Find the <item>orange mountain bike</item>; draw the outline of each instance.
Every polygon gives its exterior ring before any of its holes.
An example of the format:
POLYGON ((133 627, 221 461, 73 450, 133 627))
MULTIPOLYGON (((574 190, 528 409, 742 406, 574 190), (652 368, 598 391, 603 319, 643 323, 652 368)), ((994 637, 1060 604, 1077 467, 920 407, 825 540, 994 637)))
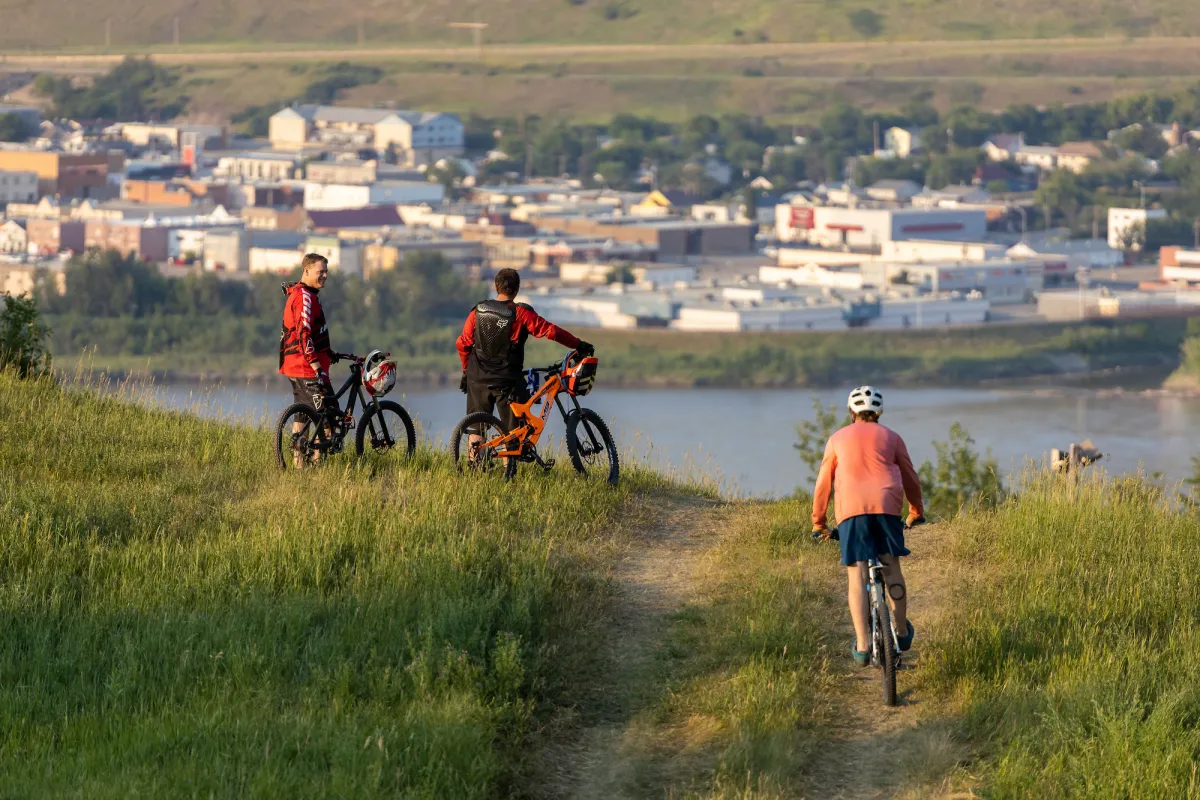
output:
POLYGON ((554 466, 554 459, 542 459, 536 448, 552 407, 557 407, 566 425, 566 446, 574 467, 582 475, 603 479, 615 487, 619 480, 619 462, 617 449, 611 433, 599 414, 580 405, 578 398, 589 393, 594 383, 598 361, 593 357, 583 358, 573 350, 561 361, 547 367, 528 370, 530 386, 534 391, 526 402, 515 401, 523 387, 489 386, 490 390, 499 393, 500 402, 508 402, 517 426, 506 433, 498 417, 486 412, 470 413, 460 421, 451 435, 451 446, 454 460, 460 469, 487 472, 502 470, 506 479, 512 479, 520 462, 536 464, 547 471, 554 466), (574 407, 567 412, 562 399, 565 393, 574 407), (540 412, 532 410, 540 404, 540 412), (540 386, 542 376, 547 378, 540 386))

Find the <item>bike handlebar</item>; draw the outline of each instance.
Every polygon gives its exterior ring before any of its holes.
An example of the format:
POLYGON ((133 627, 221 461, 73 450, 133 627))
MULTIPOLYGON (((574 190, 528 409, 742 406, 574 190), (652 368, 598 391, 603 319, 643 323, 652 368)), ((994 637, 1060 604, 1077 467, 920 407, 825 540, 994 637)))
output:
POLYGON ((339 360, 353 361, 354 362, 360 364, 364 363, 365 359, 350 353, 332 353, 339 360))

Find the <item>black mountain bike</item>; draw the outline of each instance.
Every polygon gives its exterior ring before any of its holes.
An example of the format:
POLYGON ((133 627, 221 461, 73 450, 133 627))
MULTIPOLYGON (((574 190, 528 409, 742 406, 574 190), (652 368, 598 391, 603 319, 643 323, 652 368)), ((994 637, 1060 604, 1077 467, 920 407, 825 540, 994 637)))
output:
MULTIPOLYGON (((898 702, 897 685, 897 672, 903 669, 903 655, 899 645, 899 635, 896 630, 888 597, 884 566, 876 556, 867 561, 867 589, 869 605, 869 620, 871 643, 871 666, 881 670, 885 705, 896 706, 898 702)), ((835 541, 839 539, 836 524, 829 529, 829 540, 835 541)), ((913 524, 924 524, 923 519, 913 524)), ((906 524, 906 530, 912 529, 906 524)))
POLYGON ((357 429, 354 441, 357 457, 363 456, 368 448, 379 453, 397 450, 404 459, 410 457, 416 450, 416 433, 409 414, 398 402, 380 399, 363 388, 363 359, 352 354, 336 354, 338 359, 350 362, 350 376, 336 394, 338 401, 348 395, 348 404, 340 420, 303 403, 294 403, 282 413, 276 426, 275 445, 278 466, 281 470, 310 468, 343 451, 345 439, 357 429), (361 420, 356 422, 354 415, 356 400, 363 408, 361 420))

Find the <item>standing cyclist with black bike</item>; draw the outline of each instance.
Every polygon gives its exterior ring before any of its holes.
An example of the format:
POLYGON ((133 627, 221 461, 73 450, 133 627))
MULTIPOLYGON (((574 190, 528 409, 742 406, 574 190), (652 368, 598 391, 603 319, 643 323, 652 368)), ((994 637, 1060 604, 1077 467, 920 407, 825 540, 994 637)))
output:
POLYGON ((592 356, 594 347, 541 317, 529 305, 513 302, 520 289, 520 276, 516 270, 507 268, 499 271, 495 277, 496 298, 479 303, 469 314, 456 344, 463 368, 460 390, 467 395, 467 413, 496 411, 505 431, 511 431, 516 424, 507 401, 501 398, 501 391, 489 387, 501 386, 512 390, 511 400, 524 403, 528 398, 524 372, 524 346, 529 335, 550 339, 566 347, 573 348, 583 356, 592 356))
MULTIPOLYGON (((318 294, 328 280, 328 261, 324 256, 310 253, 303 257, 301 278, 298 282, 282 284, 287 297, 283 313, 279 353, 279 372, 291 380, 295 402, 306 404, 326 416, 331 434, 341 425, 341 413, 329 375, 329 368, 337 359, 330 346, 328 328, 318 294)), ((292 424, 298 433, 302 429, 303 423, 297 422, 292 424)))
POLYGON ((812 521, 814 538, 832 539, 825 522, 831 491, 834 498, 843 565, 848 569, 848 600, 856 637, 851 656, 862 666, 869 664, 871 649, 867 589, 866 563, 876 556, 882 565, 887 589, 893 603, 895 630, 907 632, 896 637, 901 652, 910 649, 915 632, 907 617, 906 588, 899 557, 911 555, 904 542, 904 523, 901 516, 903 500, 907 497, 910 506, 908 526, 924 523, 921 486, 902 437, 877 422, 883 411, 883 394, 868 385, 852 390, 847 403, 854 422, 833 434, 827 443, 814 492, 812 521))

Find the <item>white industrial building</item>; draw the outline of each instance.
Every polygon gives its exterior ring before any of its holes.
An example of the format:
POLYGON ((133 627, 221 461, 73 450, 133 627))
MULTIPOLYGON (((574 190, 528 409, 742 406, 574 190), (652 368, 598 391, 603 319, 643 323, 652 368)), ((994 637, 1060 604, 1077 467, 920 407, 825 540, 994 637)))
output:
POLYGON ((678 318, 670 324, 673 329, 687 331, 798 331, 847 330, 853 327, 892 329, 981 324, 987 320, 991 303, 976 295, 966 296, 956 295, 937 297, 867 298, 859 303, 848 304, 836 298, 815 297, 795 298, 768 303, 741 303, 730 300, 684 305, 679 309, 678 318), (848 310, 852 304, 857 314, 848 310))
POLYGON ((365 185, 310 182, 305 184, 304 195, 304 206, 306 210, 337 210, 356 209, 377 205, 408 205, 425 203, 440 205, 445 199, 445 188, 438 183, 411 181, 380 181, 365 185))
POLYGON ((848 328, 842 303, 820 298, 811 298, 801 301, 784 302, 769 306, 739 305, 731 301, 682 306, 677 317, 671 324, 672 329, 684 331, 775 331, 840 330, 848 328))
POLYGON ((789 284, 795 286, 825 287, 850 290, 858 290, 863 288, 863 274, 858 266, 841 268, 827 267, 814 263, 798 267, 787 267, 766 265, 760 266, 758 276, 759 282, 771 284, 789 284))
POLYGON ((982 240, 986 233, 986 212, 982 209, 845 208, 829 206, 795 206, 782 204, 776 207, 776 234, 782 242, 802 242, 821 247, 858 249, 877 252, 888 242, 916 239, 935 239, 974 242, 982 240))
POLYGON ((538 314, 555 323, 564 327, 590 327, 616 329, 632 329, 638 326, 637 316, 623 312, 620 299, 598 296, 573 296, 539 296, 535 298, 521 297, 517 299, 533 304, 538 314))
POLYGON ((957 292, 965 294, 976 292, 993 305, 1023 303, 1027 301, 1031 293, 1040 291, 1042 287, 1043 263, 1036 259, 1021 260, 999 259, 980 262, 896 262, 876 261, 864 263, 862 268, 864 284, 881 288, 904 285, 917 287, 925 293, 934 294, 957 292))
POLYGON ((1166 209, 1126 208, 1109 208, 1108 213, 1108 243, 1111 248, 1125 250, 1127 243, 1131 245, 1130 250, 1140 250, 1145 240, 1145 227, 1149 220, 1167 218, 1166 209))
POLYGON ((1007 250, 1006 245, 992 242, 974 241, 953 241, 917 239, 889 241, 881 247, 881 258, 885 260, 911 262, 934 261, 986 261, 1005 257, 1007 250))

